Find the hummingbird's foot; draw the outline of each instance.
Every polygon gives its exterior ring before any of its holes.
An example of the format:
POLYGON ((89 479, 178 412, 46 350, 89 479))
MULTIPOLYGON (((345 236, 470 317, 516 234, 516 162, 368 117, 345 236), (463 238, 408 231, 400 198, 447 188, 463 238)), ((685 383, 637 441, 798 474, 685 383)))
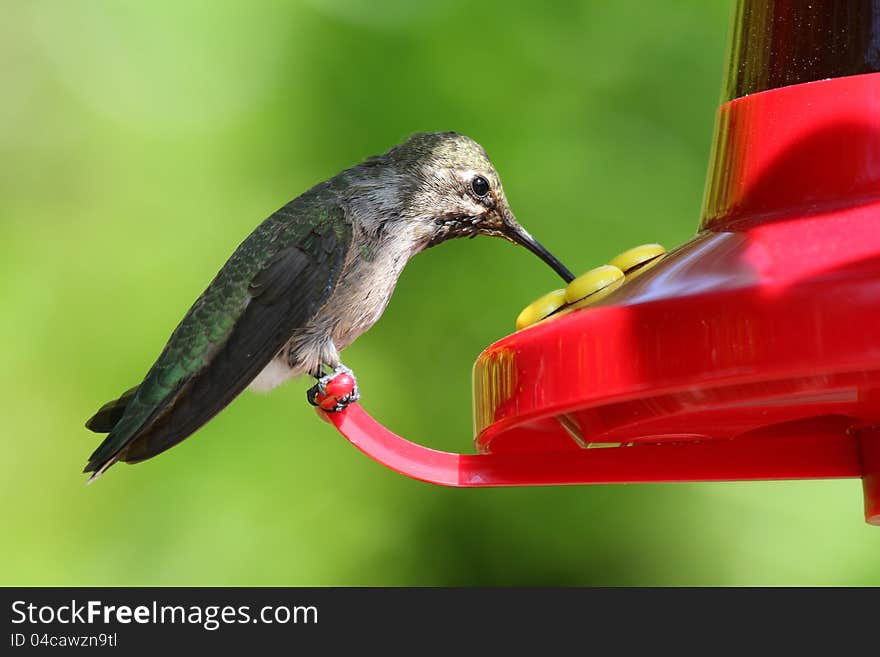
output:
POLYGON ((351 370, 343 365, 339 365, 330 373, 318 379, 317 383, 306 392, 309 403, 320 408, 326 412, 338 412, 343 410, 349 405, 359 399, 359 392, 355 376, 351 370))

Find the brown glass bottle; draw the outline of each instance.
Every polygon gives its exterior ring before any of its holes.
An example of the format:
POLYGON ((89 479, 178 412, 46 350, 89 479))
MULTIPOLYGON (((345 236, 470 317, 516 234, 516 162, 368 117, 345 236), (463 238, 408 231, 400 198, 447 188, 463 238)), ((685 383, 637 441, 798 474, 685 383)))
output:
POLYGON ((724 101, 754 93, 784 86, 823 79, 880 71, 880 0, 739 0, 734 11, 729 65, 723 90, 724 101))

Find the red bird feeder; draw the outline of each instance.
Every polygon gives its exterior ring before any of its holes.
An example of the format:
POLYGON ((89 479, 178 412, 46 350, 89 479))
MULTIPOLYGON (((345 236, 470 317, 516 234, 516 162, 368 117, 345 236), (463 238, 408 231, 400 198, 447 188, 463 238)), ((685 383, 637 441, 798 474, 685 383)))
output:
POLYGON ((475 454, 445 453, 414 444, 385 429, 356 404, 328 417, 355 446, 395 471, 423 481, 458 487, 526 485, 830 478, 862 477, 867 522, 880 525, 880 71, 880 8, 868 1, 763 2, 742 0, 736 10, 725 101, 719 110, 700 233, 647 271, 628 281, 591 307, 565 313, 498 340, 479 356, 474 367, 475 454))

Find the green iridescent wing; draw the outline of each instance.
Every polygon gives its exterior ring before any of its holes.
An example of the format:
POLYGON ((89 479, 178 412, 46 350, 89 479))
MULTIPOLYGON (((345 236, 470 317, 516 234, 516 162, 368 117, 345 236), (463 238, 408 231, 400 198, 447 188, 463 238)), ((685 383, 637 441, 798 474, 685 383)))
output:
POLYGON ((87 424, 91 430, 110 433, 92 455, 84 471, 99 474, 116 461, 136 462, 152 457, 185 439, 233 400, 280 351, 294 330, 311 320, 334 288, 351 241, 351 227, 338 206, 330 210, 303 202, 300 197, 271 216, 242 243, 174 331, 161 355, 138 387, 102 407, 87 424))

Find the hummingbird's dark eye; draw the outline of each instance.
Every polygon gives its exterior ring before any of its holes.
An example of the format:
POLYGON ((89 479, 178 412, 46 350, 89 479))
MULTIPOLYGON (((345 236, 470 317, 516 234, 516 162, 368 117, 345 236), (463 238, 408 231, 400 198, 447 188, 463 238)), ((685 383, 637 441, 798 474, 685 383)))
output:
POLYGON ((471 188, 475 195, 479 197, 483 197, 487 195, 490 189, 489 183, 483 176, 475 176, 471 181, 471 188))

